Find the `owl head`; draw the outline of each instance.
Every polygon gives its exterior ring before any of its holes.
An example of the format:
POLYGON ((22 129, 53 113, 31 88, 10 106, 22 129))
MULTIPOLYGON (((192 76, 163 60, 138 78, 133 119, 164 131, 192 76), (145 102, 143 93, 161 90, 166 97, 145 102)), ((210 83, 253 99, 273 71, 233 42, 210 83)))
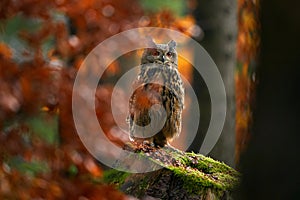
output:
POLYGON ((177 60, 178 58, 177 53, 175 49, 176 45, 176 42, 173 40, 170 41, 166 44, 157 44, 151 39, 150 38, 149 43, 151 47, 144 50, 144 51, 141 62, 143 64, 149 63, 168 64, 168 65, 172 64, 172 66, 176 66, 177 68, 177 60))

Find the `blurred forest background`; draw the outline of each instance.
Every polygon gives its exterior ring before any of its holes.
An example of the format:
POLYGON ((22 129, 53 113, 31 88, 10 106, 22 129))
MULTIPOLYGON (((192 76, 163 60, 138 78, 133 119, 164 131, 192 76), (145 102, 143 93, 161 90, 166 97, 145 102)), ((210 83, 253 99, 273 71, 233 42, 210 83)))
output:
MULTIPOLYGON (((245 174, 241 188, 243 199, 265 199, 256 197, 260 193, 253 193, 248 188, 257 189, 256 181, 263 181, 261 194, 267 194, 274 189, 282 188, 277 196, 288 194, 293 197, 293 193, 287 191, 288 186, 296 192, 300 187, 298 174, 288 175, 295 178, 284 178, 286 185, 268 186, 277 174, 276 169, 285 174, 284 167, 275 162, 276 158, 270 151, 283 152, 278 146, 295 146, 292 124, 289 124, 290 129, 284 130, 284 123, 294 121, 290 120, 275 121, 275 117, 279 113, 264 113, 264 107, 271 111, 277 105, 268 103, 278 98, 270 83, 277 83, 276 87, 280 89, 280 95, 299 93, 296 89, 286 90, 285 83, 289 83, 289 87, 294 87, 293 77, 297 77, 297 72, 292 75, 283 73, 285 82, 282 86, 278 80, 282 77, 279 73, 268 75, 272 72, 283 70, 282 65, 286 63, 290 66, 299 65, 299 56, 293 56, 300 48, 292 45, 291 55, 276 53, 274 49, 285 51, 291 47, 280 41, 289 38, 296 22, 290 22, 300 18, 295 10, 290 15, 288 11, 293 2, 282 7, 278 0, 271 3, 270 12, 263 12, 269 4, 258 1, 234 0, 219 1, 215 0, 174 0, 132 0, 128 1, 116 0, 53 0, 49 1, 27 0, 20 1, 2 0, 0 4, 0 160, 0 199, 31 199, 35 198, 58 199, 130 199, 112 186, 106 185, 103 176, 106 167, 97 162, 88 152, 81 142, 74 127, 72 116, 72 89, 77 70, 84 59, 91 50, 102 41, 118 33, 132 28, 153 26, 173 29, 185 33, 198 41, 209 53, 219 68, 225 85, 227 97, 227 111, 226 120, 221 137, 209 156, 241 169, 245 174), (276 19, 286 26, 288 31, 276 26, 276 19), (286 133, 286 144, 280 144, 281 134, 286 133), (248 144, 250 150, 240 159, 248 144), (271 168, 276 167, 269 173, 261 168, 271 168), (271 99, 265 98, 267 94, 274 95, 271 99), (281 19, 281 11, 288 16, 281 19), (268 134, 261 134, 266 126, 268 134), (271 46, 278 41, 280 46, 271 46), (261 164, 256 165, 256 157, 261 164), (264 144, 261 139, 269 141, 264 144), (274 33, 275 37, 267 37, 274 33)), ((202 144, 210 119, 210 99, 206 85, 201 76, 193 71, 193 67, 182 58, 179 62, 180 71, 192 85, 197 95, 201 112, 201 118, 198 133, 189 150, 197 152, 202 144)), ((96 112, 107 137, 117 145, 122 145, 125 139, 114 132, 115 123, 112 117, 110 99, 113 85, 108 83, 99 83, 96 95, 96 112)), ((116 61, 109 67, 104 76, 108 80, 122 76, 124 69, 121 62, 116 61)), ((295 169, 293 160, 298 149, 291 149, 287 166, 291 169, 295 169)), ((293 95, 276 103, 286 106, 290 99, 295 99, 293 95)), ((282 117, 293 117, 297 114, 289 115, 291 108, 283 110, 282 117)), ((197 60, 196 52, 190 52, 190 56, 197 60)), ((183 134, 188 134, 188 128, 184 128, 183 134)), ((300 109, 293 104, 294 112, 300 109)), ((289 44, 294 42, 288 39, 289 44)))

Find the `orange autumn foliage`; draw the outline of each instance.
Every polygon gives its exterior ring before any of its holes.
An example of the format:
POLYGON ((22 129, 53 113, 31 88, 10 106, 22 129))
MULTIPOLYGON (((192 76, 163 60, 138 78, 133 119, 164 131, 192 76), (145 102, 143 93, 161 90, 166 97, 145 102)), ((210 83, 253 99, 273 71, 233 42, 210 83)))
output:
POLYGON ((251 129, 253 121, 253 116, 252 112, 254 107, 255 91, 256 86, 257 82, 256 71, 256 64, 258 59, 260 40, 259 32, 260 30, 259 16, 260 12, 259 1, 254 1, 250 2, 243 0, 239 0, 238 3, 238 23, 237 52, 237 57, 238 65, 235 73, 236 109, 236 138, 235 155, 236 163, 238 163, 240 156, 246 149, 248 144, 251 137, 252 131, 251 129))
MULTIPOLYGON (((4 41, 0 41, 0 165, 1 184, 0 193, 0 199, 30 199, 34 198, 55 199, 76 199, 80 198, 95 199, 124 199, 129 198, 112 187, 99 182, 103 174, 103 169, 84 147, 76 131, 72 117, 72 87, 77 72, 86 55, 100 42, 115 34, 128 29, 143 26, 156 26, 172 28, 189 34, 188 27, 194 23, 192 17, 177 19, 167 12, 158 13, 145 17, 142 9, 136 0, 132 0, 130 4, 121 0, 53 0, 49 1, 27 0, 20 1, 2 0, 0 4, 0 12, 1 28, 5 26, 6 22, 19 15, 24 19, 33 19, 39 22, 39 28, 32 30, 18 30, 17 39, 26 44, 26 50, 14 48, 4 41), (40 135, 39 123, 48 127, 42 127, 42 131, 53 126, 56 131, 53 139, 45 140, 45 135, 40 135), (51 48, 45 53, 43 46, 49 38, 54 42, 51 48), (30 124, 34 123, 35 130, 30 124)), ((122 145, 123 141, 111 134, 111 130, 115 123, 112 117, 110 103, 111 94, 113 89, 111 85, 107 84, 98 88, 96 94, 96 112, 100 122, 109 139, 118 145, 122 145)), ((121 64, 116 62, 108 69, 107 76, 122 73, 121 64)), ((185 76, 190 77, 191 67, 185 62, 185 76)))

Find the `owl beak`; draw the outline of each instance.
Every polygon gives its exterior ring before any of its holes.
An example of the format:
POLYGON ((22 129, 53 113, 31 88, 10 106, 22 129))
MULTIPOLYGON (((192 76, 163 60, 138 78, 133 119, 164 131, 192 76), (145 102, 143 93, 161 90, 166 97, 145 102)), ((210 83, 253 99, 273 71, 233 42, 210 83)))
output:
POLYGON ((164 54, 161 58, 161 60, 164 64, 165 60, 166 60, 164 54))

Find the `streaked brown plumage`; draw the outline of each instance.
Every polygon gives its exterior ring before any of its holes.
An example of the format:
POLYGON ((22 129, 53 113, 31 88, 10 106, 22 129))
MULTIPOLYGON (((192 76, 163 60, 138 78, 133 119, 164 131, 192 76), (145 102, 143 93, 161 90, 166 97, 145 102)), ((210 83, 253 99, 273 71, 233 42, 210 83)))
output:
POLYGON ((137 141, 147 141, 156 146, 163 146, 176 137, 181 131, 181 118, 184 102, 184 92, 182 80, 178 71, 177 62, 178 56, 175 50, 176 42, 172 40, 166 44, 156 44, 152 41, 153 48, 145 49, 141 61, 141 69, 137 78, 133 85, 135 90, 130 99, 129 106, 129 113, 128 120, 130 128, 130 139, 137 141), (157 134, 150 133, 150 132, 158 128, 160 128, 154 132, 157 134), (160 109, 158 108, 164 108, 165 112, 160 109))

